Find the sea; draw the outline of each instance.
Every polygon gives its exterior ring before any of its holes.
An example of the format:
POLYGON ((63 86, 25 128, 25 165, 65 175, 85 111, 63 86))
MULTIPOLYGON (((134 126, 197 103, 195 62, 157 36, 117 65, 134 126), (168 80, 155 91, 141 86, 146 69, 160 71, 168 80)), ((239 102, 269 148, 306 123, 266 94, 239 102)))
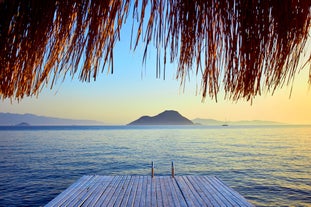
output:
POLYGON ((229 186, 237 191, 253 204, 257 206, 311 206, 311 126, 200 126, 194 126, 19 126, 0 126, 0 206, 43 206, 84 175, 151 175, 151 161, 155 163, 155 176, 164 175, 170 175, 171 162, 174 161, 176 175, 211 175, 216 176, 229 186))

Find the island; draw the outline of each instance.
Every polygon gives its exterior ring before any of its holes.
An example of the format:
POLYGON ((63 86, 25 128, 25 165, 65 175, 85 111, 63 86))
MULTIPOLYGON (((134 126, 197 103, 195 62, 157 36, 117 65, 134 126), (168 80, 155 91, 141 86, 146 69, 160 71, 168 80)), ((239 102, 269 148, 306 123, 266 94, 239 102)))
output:
POLYGON ((136 120, 128 124, 129 125, 193 125, 194 123, 190 120, 183 116, 178 112, 173 110, 167 110, 155 116, 143 116, 136 120))
POLYGON ((21 122, 21 123, 14 125, 17 126, 30 126, 30 124, 26 122, 21 122))

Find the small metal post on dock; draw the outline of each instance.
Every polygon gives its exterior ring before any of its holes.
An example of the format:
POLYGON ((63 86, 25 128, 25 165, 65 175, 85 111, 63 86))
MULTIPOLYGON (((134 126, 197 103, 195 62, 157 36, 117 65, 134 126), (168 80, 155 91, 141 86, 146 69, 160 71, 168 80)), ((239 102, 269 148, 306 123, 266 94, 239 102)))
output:
POLYGON ((152 179, 154 176, 154 162, 152 160, 152 164, 151 175, 152 179))
POLYGON ((172 160, 171 167, 171 175, 173 179, 175 175, 174 163, 172 160))

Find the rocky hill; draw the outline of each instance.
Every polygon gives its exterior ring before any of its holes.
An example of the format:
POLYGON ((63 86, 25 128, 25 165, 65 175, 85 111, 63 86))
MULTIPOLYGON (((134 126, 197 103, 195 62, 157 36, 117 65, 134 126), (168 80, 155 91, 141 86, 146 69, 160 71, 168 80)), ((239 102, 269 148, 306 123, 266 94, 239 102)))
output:
POLYGON ((167 110, 155 116, 143 116, 136 120, 128 124, 129 125, 193 125, 193 122, 190 120, 181 115, 179 112, 172 110, 167 110))

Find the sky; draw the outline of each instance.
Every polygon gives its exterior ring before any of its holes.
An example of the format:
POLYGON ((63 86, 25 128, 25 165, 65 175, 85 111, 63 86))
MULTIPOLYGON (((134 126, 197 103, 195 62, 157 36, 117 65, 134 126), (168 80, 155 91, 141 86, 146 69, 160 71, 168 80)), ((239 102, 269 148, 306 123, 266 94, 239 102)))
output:
MULTIPOLYGON (((193 72, 187 80, 184 88, 180 86, 180 80, 175 80, 177 63, 167 64, 165 81, 163 78, 156 78, 155 50, 151 50, 148 54, 146 66, 142 64, 142 45, 134 53, 130 48, 130 29, 125 26, 121 34, 121 41, 117 43, 114 54, 114 74, 107 73, 107 68, 97 77, 96 81, 86 82, 79 82, 77 75, 73 78, 67 76, 64 82, 59 80, 52 89, 44 87, 38 97, 27 97, 18 102, 6 99, 0 102, 0 112, 21 113, 28 113, 45 116, 76 119, 96 120, 108 125, 121 125, 126 124, 144 115, 154 116, 165 110, 176 110, 189 119, 201 118, 225 121, 258 120, 274 121, 291 124, 311 124, 311 95, 308 82, 309 68, 306 68, 296 75, 291 94, 291 85, 278 90, 274 94, 264 93, 260 96, 255 97, 252 103, 242 100, 236 102, 225 100, 223 90, 218 95, 218 102, 207 97, 203 103, 200 91, 201 80, 193 72)), ((310 50, 305 53, 310 55, 310 50)))

